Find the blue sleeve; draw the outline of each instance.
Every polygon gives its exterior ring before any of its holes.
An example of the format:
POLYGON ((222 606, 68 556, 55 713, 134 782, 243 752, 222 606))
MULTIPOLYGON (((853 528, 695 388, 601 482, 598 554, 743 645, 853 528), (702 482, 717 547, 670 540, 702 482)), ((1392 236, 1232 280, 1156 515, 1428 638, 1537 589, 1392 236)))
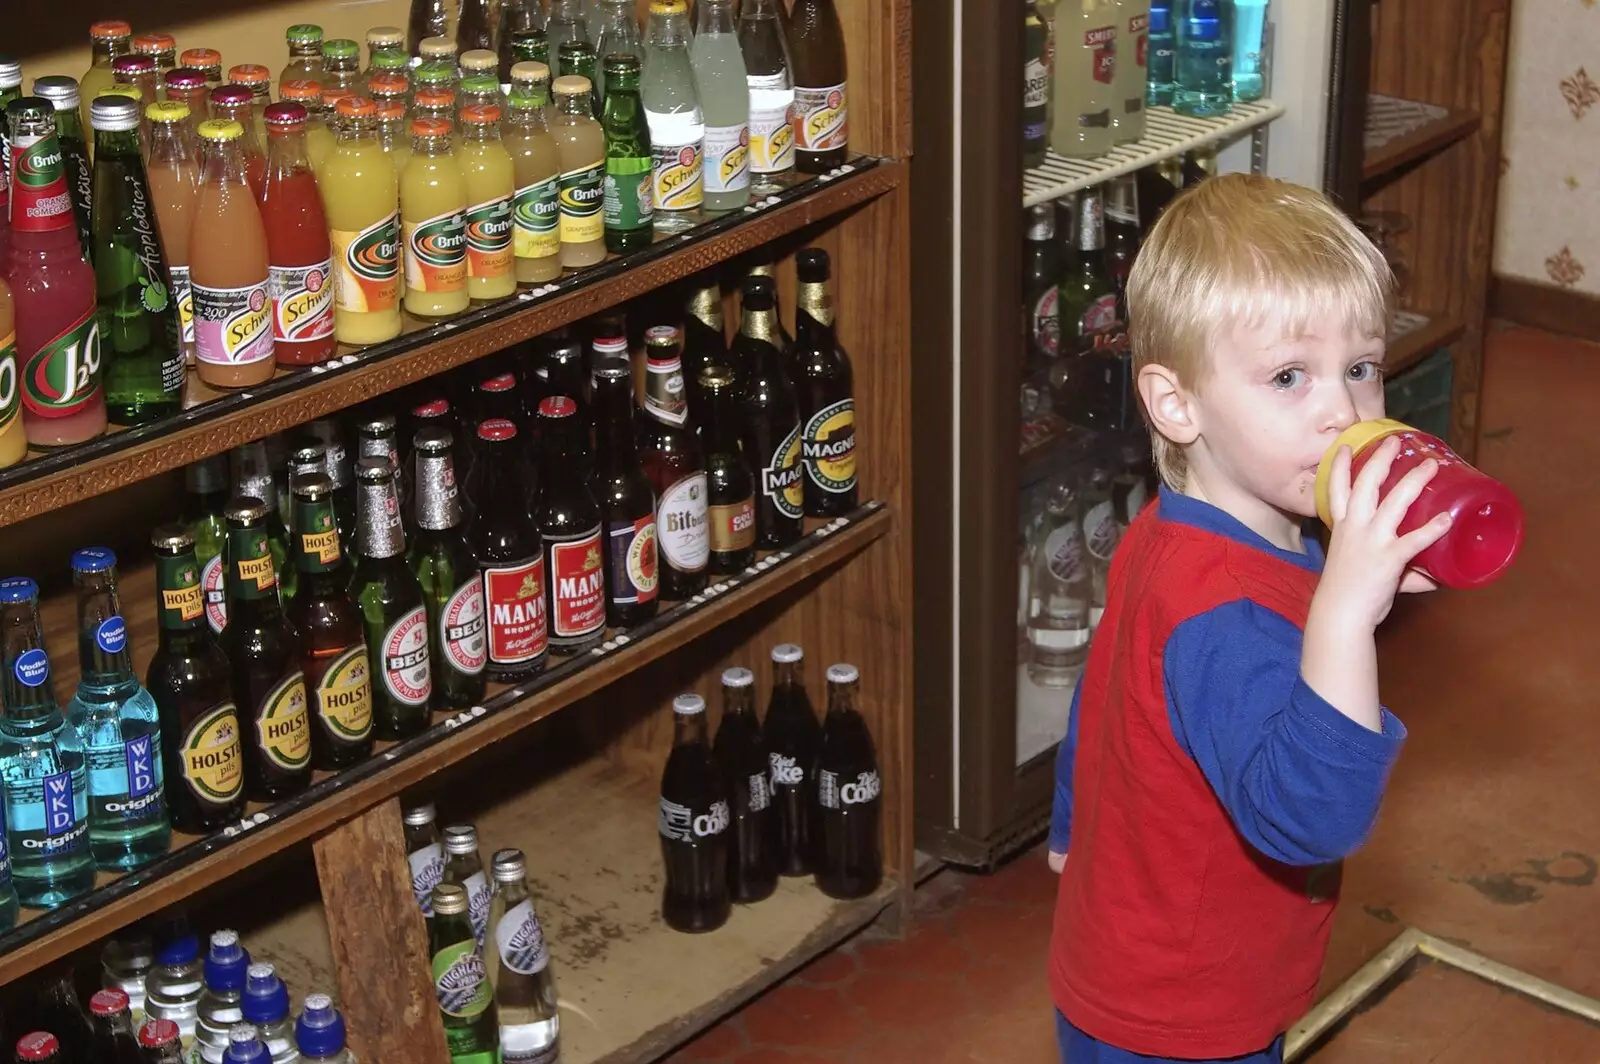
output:
POLYGON ((1165 648, 1163 666, 1170 722, 1179 745, 1194 759, 1240 833, 1264 855, 1291 865, 1312 865, 1345 858, 1365 841, 1375 821, 1387 779, 1406 734, 1403 724, 1383 708, 1381 731, 1371 731, 1340 713, 1310 688, 1300 676, 1301 631, 1282 616, 1255 603, 1241 599, 1187 620, 1174 631, 1165 648))
POLYGON ((1055 772, 1055 787, 1048 846, 1049 851, 1063 854, 1067 852, 1070 838, 1073 774, 1078 737, 1078 719, 1079 695, 1082 685, 1081 680, 1075 688, 1070 708, 1066 734, 1059 746, 1055 772))

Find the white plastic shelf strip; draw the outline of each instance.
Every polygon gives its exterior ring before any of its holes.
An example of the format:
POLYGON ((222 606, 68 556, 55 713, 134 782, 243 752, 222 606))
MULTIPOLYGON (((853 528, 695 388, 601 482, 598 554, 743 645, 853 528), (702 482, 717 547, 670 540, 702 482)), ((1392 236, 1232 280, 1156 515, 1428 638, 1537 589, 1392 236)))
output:
POLYGON ((1167 107, 1152 107, 1147 112, 1146 135, 1139 140, 1119 147, 1102 156, 1089 159, 1068 159, 1051 151, 1041 166, 1023 171, 1024 207, 1044 203, 1209 144, 1231 140, 1283 115, 1287 108, 1270 100, 1236 104, 1229 115, 1212 118, 1196 118, 1179 115, 1167 107))

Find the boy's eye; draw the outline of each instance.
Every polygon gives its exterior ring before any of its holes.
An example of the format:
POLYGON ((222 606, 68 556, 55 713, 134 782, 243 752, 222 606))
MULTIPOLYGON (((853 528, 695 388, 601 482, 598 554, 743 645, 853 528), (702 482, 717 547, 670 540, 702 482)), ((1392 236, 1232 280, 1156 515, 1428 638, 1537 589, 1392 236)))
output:
POLYGON ((1292 368, 1287 368, 1278 371, 1274 376, 1272 382, 1275 387, 1285 390, 1291 389, 1299 385, 1304 377, 1304 370, 1292 368))
POLYGON ((1352 365, 1346 374, 1352 382, 1367 382, 1381 377, 1381 367, 1376 361, 1365 361, 1352 365))

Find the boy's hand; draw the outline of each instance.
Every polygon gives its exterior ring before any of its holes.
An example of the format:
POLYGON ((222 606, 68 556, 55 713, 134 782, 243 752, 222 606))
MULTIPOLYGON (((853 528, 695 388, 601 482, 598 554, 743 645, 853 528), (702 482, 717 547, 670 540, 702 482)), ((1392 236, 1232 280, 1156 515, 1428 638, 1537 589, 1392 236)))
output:
POLYGON ((1379 495, 1401 445, 1398 437, 1383 441, 1352 483, 1350 473, 1352 457, 1349 447, 1341 447, 1333 462, 1329 488, 1329 509, 1334 522, 1325 567, 1315 598, 1337 626, 1357 625, 1372 631, 1389 613, 1397 590, 1426 591, 1434 585, 1425 577, 1405 568, 1416 555, 1441 538, 1449 530, 1451 518, 1445 513, 1405 535, 1398 535, 1398 526, 1437 470, 1437 463, 1429 459, 1405 475, 1386 496, 1379 495))
POLYGON ((1050 869, 1054 872, 1058 874, 1063 871, 1067 856, 1065 853, 1058 853, 1054 851, 1047 851, 1047 859, 1050 869))

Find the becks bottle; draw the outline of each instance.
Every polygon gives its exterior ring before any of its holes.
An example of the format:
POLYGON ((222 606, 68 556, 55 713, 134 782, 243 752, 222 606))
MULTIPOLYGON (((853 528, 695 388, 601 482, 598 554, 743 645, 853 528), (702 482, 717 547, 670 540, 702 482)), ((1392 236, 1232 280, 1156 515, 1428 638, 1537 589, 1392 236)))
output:
POLYGON ((516 424, 505 418, 491 418, 480 423, 477 430, 483 468, 482 494, 470 537, 483 578, 488 640, 487 679, 513 684, 543 671, 548 651, 545 556, 539 530, 530 516, 516 424))
POLYGON ((682 368, 678 330, 669 326, 653 326, 646 331, 647 374, 644 427, 640 433, 639 449, 642 465, 653 486, 657 501, 656 522, 662 597, 676 600, 688 599, 705 588, 710 550, 707 477, 704 451, 690 421, 682 368))
POLYGON ((380 739, 401 740, 418 734, 428 727, 432 684, 427 615, 420 585, 405 560, 406 548, 400 506, 395 490, 395 473, 390 463, 379 457, 361 458, 357 467, 359 560, 353 584, 355 599, 364 620, 367 646, 374 673, 372 681, 374 734, 380 739))
POLYGON ((403 816, 405 844, 414 895, 425 918, 432 916, 432 889, 442 882, 445 864, 442 835, 437 824, 436 811, 432 803, 405 809, 403 816))
POLYGON ((853 664, 834 664, 827 669, 828 703, 817 760, 817 792, 815 878, 818 888, 831 897, 842 899, 860 898, 875 892, 882 881, 881 819, 881 783, 870 730, 855 706, 859 688, 859 671, 853 664))
POLYGON ((722 672, 723 714, 715 738, 714 755, 730 800, 731 830, 731 851, 727 867, 730 896, 734 902, 749 903, 765 899, 775 891, 778 873, 772 849, 773 837, 770 822, 775 813, 771 804, 769 765, 754 704, 754 674, 748 668, 734 667, 722 672))
POLYGON ((481 860, 476 829, 471 825, 453 825, 445 827, 443 835, 446 858, 441 883, 459 885, 466 892, 471 926, 480 951, 486 934, 491 898, 491 886, 481 860))
POLYGON ((484 696, 486 681, 487 641, 484 594, 477 559, 463 531, 463 516, 453 454, 453 436, 447 428, 420 429, 414 437, 414 461, 416 473, 415 522, 417 528, 407 561, 421 588, 427 612, 435 707, 459 709, 476 706, 484 696))
POLYGON ((667 926, 682 932, 706 932, 722 926, 729 917, 728 860, 730 813, 725 784, 714 761, 708 740, 704 698, 694 694, 682 694, 673 699, 674 744, 662 777, 658 823, 665 874, 662 914, 667 926))
POLYGON ((803 650, 795 644, 780 644, 771 651, 775 679, 763 727, 763 737, 768 756, 773 803, 776 812, 771 821, 775 856, 780 874, 792 876, 806 875, 812 870, 815 833, 815 793, 814 764, 822 733, 803 683, 803 650))
POLYGON ((498 1017, 501 1064, 539 1064, 558 1060, 560 1019, 556 988, 546 941, 525 877, 525 860, 521 850, 505 849, 493 854, 492 867, 495 889, 491 907, 485 959, 498 1017))
POLYGON ((572 654, 599 641, 604 636, 607 606, 601 512, 579 468, 582 456, 578 435, 582 430, 575 400, 558 394, 541 400, 538 412, 538 435, 545 460, 533 512, 546 552, 548 593, 549 643, 553 649, 572 654))

